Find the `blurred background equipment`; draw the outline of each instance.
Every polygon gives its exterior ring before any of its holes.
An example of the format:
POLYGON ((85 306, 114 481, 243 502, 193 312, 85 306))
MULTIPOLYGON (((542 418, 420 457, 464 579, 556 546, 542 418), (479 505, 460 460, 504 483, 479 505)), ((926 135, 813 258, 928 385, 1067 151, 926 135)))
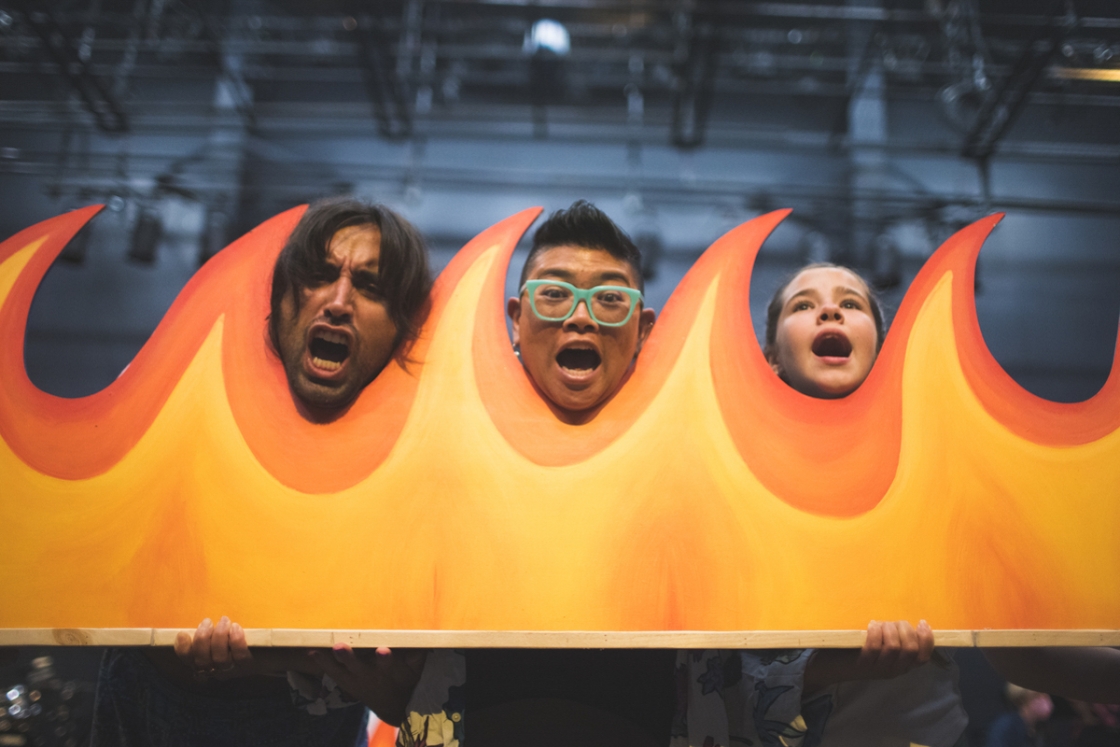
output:
POLYGON ((710 0, 556 0, 543 5, 515 0, 389 0, 385 2, 261 0, 0 0, 0 186, 0 233, 6 235, 78 205, 100 202, 110 206, 73 244, 47 278, 32 310, 26 351, 29 375, 46 390, 71 397, 103 388, 130 361, 190 274, 232 240, 280 211, 317 197, 348 192, 390 204, 429 236, 438 267, 478 231, 531 204, 556 209, 584 197, 600 205, 652 248, 648 299, 659 308, 696 257, 725 230, 766 210, 792 206, 795 212, 767 243, 757 266, 753 316, 780 279, 804 259, 850 263, 876 280, 894 305, 923 261, 951 232, 994 210, 1009 214, 983 251, 978 307, 986 342, 1007 371, 1033 393, 1066 402, 1088 398, 1108 376, 1115 346, 1120 288, 1120 7, 1112 0, 838 0, 757 2, 710 0))
POLYGON ((151 264, 155 261, 156 253, 160 240, 162 231, 162 224, 158 209, 151 206, 141 208, 132 233, 128 254, 128 258, 136 263, 151 264))
MULTIPOLYGON (((88 743, 94 691, 93 682, 79 679, 62 679, 56 669, 54 658, 46 654, 29 659, 25 654, 17 665, 0 666, 0 745, 11 747, 79 747, 88 743)), ((70 657, 63 656, 88 668, 93 659, 89 656, 70 657)))

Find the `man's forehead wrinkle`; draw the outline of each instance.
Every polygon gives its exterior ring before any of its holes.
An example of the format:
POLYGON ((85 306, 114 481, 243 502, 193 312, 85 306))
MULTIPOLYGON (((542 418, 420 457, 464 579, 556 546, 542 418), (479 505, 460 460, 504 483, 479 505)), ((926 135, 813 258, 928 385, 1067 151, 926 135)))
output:
POLYGON ((349 266, 352 273, 363 271, 377 273, 379 269, 379 252, 374 250, 368 258, 358 262, 353 261, 353 254, 349 252, 342 252, 340 249, 336 248, 325 257, 325 263, 330 266, 337 269, 341 269, 345 266, 349 266))
POLYGON ((367 273, 377 274, 379 269, 379 264, 376 260, 372 260, 359 264, 342 261, 330 261, 325 264, 331 268, 339 271, 346 269, 350 274, 367 273))

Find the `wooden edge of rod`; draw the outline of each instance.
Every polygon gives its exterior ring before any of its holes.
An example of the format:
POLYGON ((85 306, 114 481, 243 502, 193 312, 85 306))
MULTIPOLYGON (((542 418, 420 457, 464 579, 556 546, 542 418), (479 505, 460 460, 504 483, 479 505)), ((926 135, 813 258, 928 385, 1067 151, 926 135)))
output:
MULTIPOLYGON (((151 645, 158 646, 170 646, 174 645, 177 635, 181 632, 191 635, 195 632, 195 628, 157 628, 152 630, 152 636, 151 645)), ((270 629, 245 629, 247 643, 251 646, 267 647, 275 645, 272 640, 274 631, 270 629)))
POLYGON ((9 646, 21 645, 36 646, 149 646, 154 644, 153 629, 147 628, 28 628, 24 629, 0 629, 0 645, 9 646))
POLYGON ((975 645, 981 647, 1030 647, 1053 646, 1120 646, 1120 631, 1116 630, 983 630, 975 632, 976 640, 975 645))
MULTIPOLYGON (((865 630, 779 631, 512 631, 266 629, 245 629, 247 641, 251 646, 302 647, 328 647, 342 642, 356 648, 389 647, 455 648, 722 648, 726 649, 799 648, 858 648, 863 644, 865 630)), ((192 628, 0 628, 0 646, 172 646, 179 632, 194 633, 192 628)), ((948 647, 1120 646, 1120 630, 934 630, 936 645, 948 647)))

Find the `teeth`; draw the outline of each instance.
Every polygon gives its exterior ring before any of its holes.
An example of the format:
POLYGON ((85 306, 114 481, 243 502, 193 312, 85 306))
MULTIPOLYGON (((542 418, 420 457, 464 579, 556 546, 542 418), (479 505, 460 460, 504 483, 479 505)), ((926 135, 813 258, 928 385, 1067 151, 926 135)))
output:
POLYGON ((347 337, 340 333, 327 331, 316 332, 316 337, 325 341, 337 344, 347 344, 347 337))
POLYGON ((323 359, 316 357, 312 357, 312 361, 315 366, 323 370, 332 371, 340 369, 342 367, 342 363, 323 359))

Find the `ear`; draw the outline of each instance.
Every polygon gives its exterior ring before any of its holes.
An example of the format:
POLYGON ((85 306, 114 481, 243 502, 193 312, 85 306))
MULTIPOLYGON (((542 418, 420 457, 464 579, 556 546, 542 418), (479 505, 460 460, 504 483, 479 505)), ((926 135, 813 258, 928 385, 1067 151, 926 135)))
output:
POLYGON ((782 376, 782 369, 776 355, 772 353, 767 353, 766 356, 767 361, 774 372, 774 373, 780 377, 782 376))
POLYGON ((635 355, 639 352, 652 330, 656 319, 656 313, 653 309, 643 308, 640 313, 639 320, 638 340, 635 355))
POLYGON ((512 342, 514 346, 520 345, 519 325, 521 313, 521 305, 519 297, 510 297, 507 302, 507 313, 511 320, 512 324, 512 342))

